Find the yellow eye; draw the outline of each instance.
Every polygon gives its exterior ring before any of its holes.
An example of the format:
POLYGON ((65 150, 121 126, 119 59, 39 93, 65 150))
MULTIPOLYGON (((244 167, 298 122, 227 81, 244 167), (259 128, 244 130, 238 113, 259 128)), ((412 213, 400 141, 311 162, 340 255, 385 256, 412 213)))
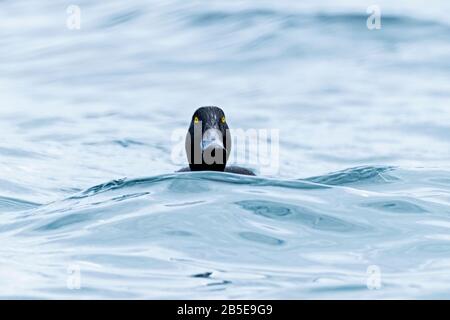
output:
POLYGON ((195 124, 199 123, 199 119, 196 115, 196 117, 194 117, 194 122, 195 124))
POLYGON ((225 116, 222 116, 221 121, 223 123, 227 122, 226 121, 226 120, 225 116))

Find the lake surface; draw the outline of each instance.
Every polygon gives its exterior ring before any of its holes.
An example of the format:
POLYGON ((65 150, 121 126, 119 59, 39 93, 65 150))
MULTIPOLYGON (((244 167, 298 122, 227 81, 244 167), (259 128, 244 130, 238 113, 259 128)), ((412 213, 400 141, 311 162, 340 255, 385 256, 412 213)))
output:
POLYGON ((0 298, 128 298, 135 299, 269 298, 284 299, 359 298, 450 298, 450 3, 446 1, 376 1, 381 10, 381 30, 367 29, 369 1, 347 0, 337 7, 334 1, 251 1, 166 1, 162 3, 77 1, 81 14, 80 30, 71 30, 66 26, 68 2, 0 1, 0 298), (183 156, 174 158, 174 132, 185 132, 196 107, 216 104, 224 109, 230 129, 279 130, 279 150, 276 169, 269 172, 258 164, 236 163, 256 170, 258 177, 206 172, 174 173, 186 164, 183 156))

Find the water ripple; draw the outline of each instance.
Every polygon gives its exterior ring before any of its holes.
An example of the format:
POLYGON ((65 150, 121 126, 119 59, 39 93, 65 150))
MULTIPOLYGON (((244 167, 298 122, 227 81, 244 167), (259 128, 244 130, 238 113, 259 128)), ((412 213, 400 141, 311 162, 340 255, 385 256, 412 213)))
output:
POLYGON ((306 180, 318 183, 328 185, 340 185, 362 183, 386 183, 397 180, 399 179, 394 176, 388 174, 394 169, 393 167, 381 166, 377 167, 369 166, 363 166, 365 167, 360 167, 348 169, 341 171, 322 176, 309 178, 306 180))
POLYGON ((0 196, 0 212, 11 211, 20 211, 39 207, 41 205, 39 204, 19 199, 12 198, 0 196))
POLYGON ((252 200, 246 200, 235 203, 244 209, 252 212, 257 215, 276 220, 302 224, 317 230, 340 232, 352 232, 364 230, 364 228, 360 226, 338 218, 316 212, 314 210, 295 205, 290 205, 283 203, 270 201, 252 200))
POLYGON ((426 213, 427 210, 418 205, 408 201, 404 200, 397 200, 385 199, 387 200, 371 202, 362 204, 363 207, 367 207, 372 208, 379 210, 384 211, 395 213, 426 213))

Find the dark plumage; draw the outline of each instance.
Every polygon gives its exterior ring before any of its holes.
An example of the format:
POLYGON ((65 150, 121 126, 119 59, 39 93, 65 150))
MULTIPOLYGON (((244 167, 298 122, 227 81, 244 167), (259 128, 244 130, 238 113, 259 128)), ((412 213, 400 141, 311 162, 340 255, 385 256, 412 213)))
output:
POLYGON ((189 129, 186 136, 185 146, 189 167, 180 170, 181 172, 190 171, 222 171, 239 174, 248 175, 255 175, 252 171, 244 168, 233 166, 225 167, 231 151, 231 137, 225 115, 222 109, 214 106, 209 107, 202 107, 196 110, 192 117, 189 129))

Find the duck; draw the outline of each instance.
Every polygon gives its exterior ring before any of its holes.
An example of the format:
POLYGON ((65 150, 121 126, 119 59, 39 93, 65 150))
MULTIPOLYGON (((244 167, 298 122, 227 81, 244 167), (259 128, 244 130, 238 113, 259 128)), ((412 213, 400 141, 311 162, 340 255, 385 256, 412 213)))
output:
POLYGON ((188 131, 186 135, 185 144, 186 153, 189 166, 178 171, 178 172, 201 171, 209 171, 224 172, 251 176, 255 176, 255 173, 249 169, 237 166, 227 166, 227 162, 231 153, 231 136, 230 131, 224 111, 220 108, 216 106, 204 106, 197 109, 192 116, 188 131))

